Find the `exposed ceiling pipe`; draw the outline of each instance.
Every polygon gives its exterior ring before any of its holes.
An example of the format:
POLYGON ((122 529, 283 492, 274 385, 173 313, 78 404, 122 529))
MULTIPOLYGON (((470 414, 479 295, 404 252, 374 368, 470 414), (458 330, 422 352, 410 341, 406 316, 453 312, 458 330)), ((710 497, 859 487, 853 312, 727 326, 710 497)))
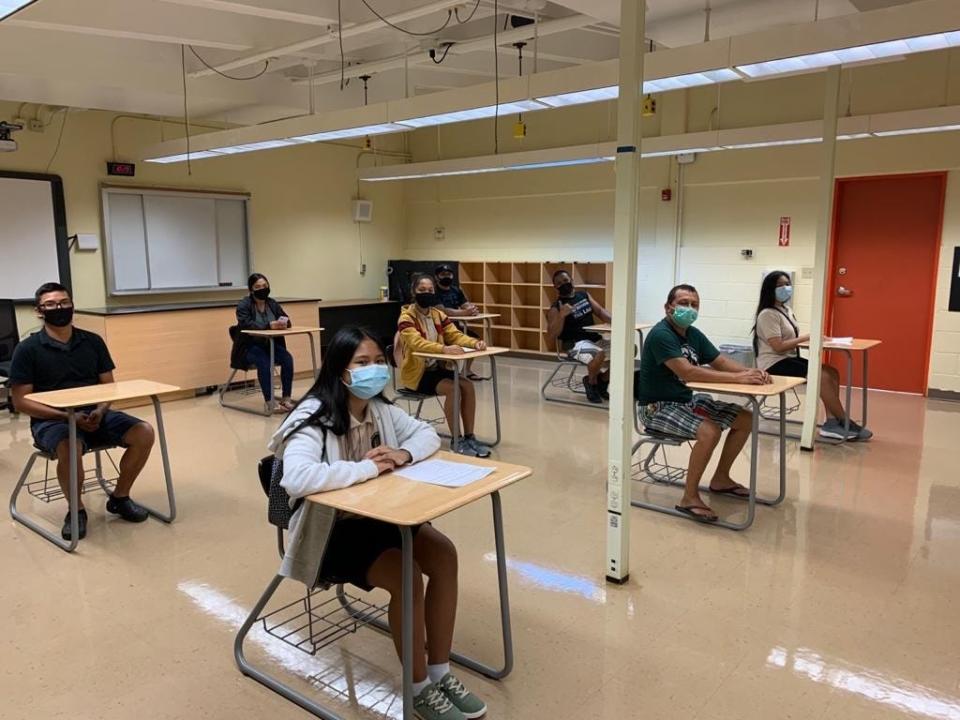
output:
MULTIPOLYGON (((297 54, 305 50, 338 41, 338 33, 333 25, 328 33, 295 43, 262 51, 215 66, 217 70, 223 72, 259 63, 274 57, 297 54)), ((438 0, 427 5, 394 14, 386 17, 391 23, 400 23, 426 16, 462 4, 463 0, 438 0)), ((376 20, 345 27, 340 32, 343 39, 352 37, 387 28, 382 21, 376 20)), ((206 68, 189 73, 190 78, 202 77, 214 74, 213 70, 206 68)))
POLYGON ((712 10, 710 0, 705 0, 705 7, 704 11, 705 15, 705 20, 704 41, 705 43, 710 41, 711 21, 712 10))
MULTIPOLYGON (((539 37, 577 30, 596 22, 593 18, 583 15, 577 15, 541 23, 537 29, 530 25, 500 33, 496 36, 500 45, 509 45, 513 43, 532 39, 535 34, 539 37)), ((412 54, 407 54, 386 59, 352 66, 345 69, 345 77, 358 77, 364 74, 370 74, 404 67, 405 63, 416 65, 430 61, 429 56, 420 50, 412 54)), ((489 49, 492 42, 492 34, 455 43, 448 50, 451 55, 463 54, 489 49)), ((314 76, 313 81, 318 84, 339 82, 342 73, 338 70, 314 76)), ((293 81, 296 85, 308 82, 307 78, 299 78, 293 81)))

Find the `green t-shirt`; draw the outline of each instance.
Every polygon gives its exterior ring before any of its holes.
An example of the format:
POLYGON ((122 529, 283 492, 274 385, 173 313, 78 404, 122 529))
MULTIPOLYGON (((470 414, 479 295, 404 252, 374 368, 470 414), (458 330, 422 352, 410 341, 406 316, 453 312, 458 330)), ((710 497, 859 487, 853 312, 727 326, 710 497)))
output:
POLYGON ((701 331, 693 327, 688 328, 685 337, 680 335, 667 320, 663 319, 651 329, 644 341, 641 364, 635 378, 635 396, 641 404, 657 402, 689 402, 694 394, 673 372, 665 363, 675 358, 685 358, 692 364, 697 366, 711 363, 719 356, 719 352, 701 331))

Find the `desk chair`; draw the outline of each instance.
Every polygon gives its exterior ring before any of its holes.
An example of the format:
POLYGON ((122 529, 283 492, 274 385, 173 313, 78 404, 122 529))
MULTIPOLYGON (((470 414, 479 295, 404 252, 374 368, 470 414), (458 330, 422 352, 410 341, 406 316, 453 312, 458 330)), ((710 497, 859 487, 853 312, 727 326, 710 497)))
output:
MULTIPOLYGON (((689 440, 665 434, 642 427, 640 421, 639 403, 635 403, 635 424, 639 437, 632 449, 632 456, 638 456, 632 467, 632 479, 638 482, 683 487, 685 483, 687 472, 686 468, 670 464, 665 447, 680 447, 691 442, 689 440), (649 449, 645 454, 640 452, 647 445, 649 449)), ((642 508, 679 516, 672 506, 664 506, 635 499, 631 494, 631 505, 642 508)))
MULTIPOLYGON (((244 372, 244 377, 237 392, 245 399, 252 395, 259 394, 260 390, 257 382, 249 378, 248 373, 256 371, 256 366, 248 363, 242 352, 242 348, 239 343, 240 331, 238 324, 228 327, 228 332, 232 342, 230 361, 231 372, 226 382, 219 387, 218 392, 219 402, 221 406, 259 415, 270 414, 247 405, 225 399, 238 372, 244 372)), ((275 366, 273 370, 274 397, 278 396, 280 390, 275 366)))
POLYGON ((19 335, 14 301, 9 299, 0 299, 0 384, 4 391, 4 398, 0 408, 6 407, 10 412, 14 412, 8 382, 13 352, 19 342, 19 335))
POLYGON ((394 352, 394 345, 390 344, 385 348, 385 352, 391 372, 392 386, 397 398, 407 403, 407 411, 409 415, 412 407, 416 402, 416 411, 412 413, 413 417, 432 425, 437 425, 445 422, 445 416, 441 413, 441 418, 431 419, 425 419, 421 417, 424 403, 431 399, 436 399, 440 405, 439 396, 423 394, 405 387, 398 387, 396 376, 397 368, 394 352))
POLYGON ((541 388, 541 395, 545 401, 566 404, 606 408, 607 404, 594 404, 585 400, 564 398, 553 395, 548 395, 548 390, 553 388, 567 391, 577 397, 586 397, 586 392, 583 386, 586 375, 586 366, 580 362, 571 358, 562 348, 559 339, 556 344, 556 366, 541 388), (582 369, 583 373, 577 377, 577 369, 582 369))

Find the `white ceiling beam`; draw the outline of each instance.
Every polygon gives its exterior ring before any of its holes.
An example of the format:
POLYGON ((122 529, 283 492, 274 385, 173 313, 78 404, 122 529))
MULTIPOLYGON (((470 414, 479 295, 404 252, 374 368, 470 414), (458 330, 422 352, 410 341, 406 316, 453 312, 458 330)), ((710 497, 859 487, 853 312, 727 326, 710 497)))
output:
POLYGON ((162 2, 241 15, 246 15, 260 18, 314 26, 325 26, 338 23, 335 18, 324 17, 255 6, 227 0, 159 0, 162 2))
MULTIPOLYGON (((537 31, 530 25, 497 34, 497 45, 505 45, 533 38, 535 33, 540 37, 581 29, 595 22, 593 18, 583 15, 577 15, 541 23, 537 31)), ((409 55, 402 55, 377 61, 352 66, 345 69, 343 77, 352 77, 404 67, 405 64, 426 67, 432 62, 426 52, 418 51, 409 55)), ((455 43, 449 50, 450 55, 459 55, 493 48, 493 35, 489 35, 455 43)), ((342 73, 337 70, 314 76, 313 81, 316 84, 339 82, 342 73)), ((294 80, 300 85, 307 80, 294 80)))
MULTIPOLYGON (((223 72, 255 64, 273 57, 298 54, 307 49, 338 41, 336 30, 295 43, 262 51, 216 66, 217 70, 223 72)), ((386 17, 391 23, 400 23, 426 16, 461 4, 464 0, 437 0, 429 4, 386 17)), ((376 20, 344 27, 341 34, 344 39, 383 29, 387 26, 378 19, 376 20)), ((202 77, 214 73, 207 68, 190 73, 190 77, 202 77)))
POLYGON ((4 26, 19 27, 29 29, 60 32, 152 42, 179 45, 191 45, 198 47, 236 51, 248 50, 251 46, 203 39, 177 36, 171 36, 103 28, 25 20, 13 18, 3 22, 4 26))

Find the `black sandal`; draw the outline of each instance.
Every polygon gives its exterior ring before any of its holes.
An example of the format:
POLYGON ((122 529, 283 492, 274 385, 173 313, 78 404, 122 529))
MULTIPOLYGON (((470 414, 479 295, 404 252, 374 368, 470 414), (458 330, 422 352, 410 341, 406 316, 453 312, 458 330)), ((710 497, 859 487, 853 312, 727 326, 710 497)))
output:
POLYGON ((676 505, 675 509, 679 512, 701 523, 711 523, 716 522, 719 518, 714 512, 704 505, 696 505, 687 507, 676 505), (706 515, 695 512, 695 510, 705 510, 713 514, 710 515, 706 515))
POLYGON ((718 489, 708 488, 709 492, 716 495, 726 495, 744 499, 748 499, 750 494, 749 488, 739 484, 736 484, 732 487, 724 489, 718 489))

